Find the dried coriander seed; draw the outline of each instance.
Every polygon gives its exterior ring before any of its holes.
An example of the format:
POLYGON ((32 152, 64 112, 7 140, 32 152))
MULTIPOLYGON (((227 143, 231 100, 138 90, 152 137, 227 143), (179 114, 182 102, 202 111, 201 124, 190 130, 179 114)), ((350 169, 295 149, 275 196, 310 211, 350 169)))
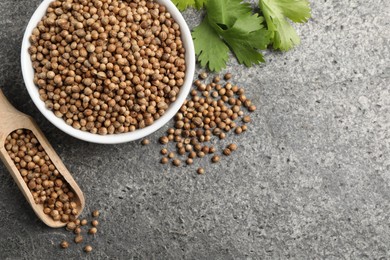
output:
POLYGON ((91 222, 92 226, 97 227, 99 224, 100 223, 96 220, 94 220, 91 222))
POLYGON ((73 232, 75 233, 73 234, 80 234, 81 233, 81 229, 82 228, 78 227, 76 228, 75 228, 73 232))
POLYGON ((145 146, 150 144, 150 140, 147 139, 143 139, 141 142, 141 144, 145 146))
POLYGON ((82 242, 83 241, 83 237, 81 235, 77 235, 74 239, 74 242, 78 244, 82 242))
POLYGON ((69 247, 69 243, 66 241, 62 241, 60 244, 61 248, 66 249, 69 247))
POLYGON ((223 151, 223 154, 227 156, 231 155, 231 150, 229 148, 225 148, 223 151))
POLYGON ((169 158, 165 157, 163 157, 160 162, 162 164, 167 164, 169 162, 169 158))
POLYGON ((97 210, 96 210, 92 212, 92 216, 95 217, 95 218, 100 216, 100 212, 97 210))
POLYGON ((232 74, 231 73, 227 73, 224 75, 224 79, 226 80, 230 80, 232 78, 232 74))
POLYGON ((84 251, 87 253, 89 253, 93 250, 92 246, 88 245, 84 247, 84 251))
POLYGON ((231 144, 227 147, 232 151, 236 151, 237 149, 237 145, 235 144, 231 144))
POLYGON ((198 174, 201 175, 205 173, 205 170, 202 168, 198 168, 197 171, 198 174))
POLYGON ((244 123, 248 123, 252 121, 251 120, 250 116, 244 116, 242 120, 244 123))
POLYGON ((89 229, 88 233, 93 235, 97 233, 97 228, 95 227, 93 227, 89 229))
POLYGON ((173 163, 173 165, 177 167, 181 165, 181 161, 178 159, 174 159, 172 163, 173 163))
POLYGON ((212 162, 215 163, 216 163, 220 161, 220 157, 216 155, 212 157, 212 162))

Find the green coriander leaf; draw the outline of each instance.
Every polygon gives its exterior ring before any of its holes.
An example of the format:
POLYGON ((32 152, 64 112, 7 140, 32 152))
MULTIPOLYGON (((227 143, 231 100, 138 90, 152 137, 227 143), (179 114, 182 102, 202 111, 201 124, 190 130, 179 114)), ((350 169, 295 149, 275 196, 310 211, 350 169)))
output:
POLYGON ((210 25, 206 16, 202 23, 193 30, 192 35, 194 42, 196 54, 200 63, 202 67, 208 66, 211 71, 219 71, 226 66, 226 62, 228 61, 228 55, 229 49, 227 45, 223 41, 216 32, 210 25))
POLYGON ((188 8, 188 7, 196 5, 195 4, 195 0, 172 0, 173 3, 177 6, 180 11, 182 11, 188 8))
POLYGON ((268 29, 274 33, 273 48, 282 50, 286 51, 292 48, 300 43, 300 39, 292 25, 288 22, 286 18, 288 18, 294 22, 305 22, 311 17, 309 4, 307 0, 259 0, 259 6, 263 13, 267 24, 268 29))
POLYGON ((196 7, 197 9, 201 9, 207 1, 208 0, 172 0, 172 1, 179 9, 179 10, 183 11, 189 7, 196 7))
POLYGON ((198 9, 200 9, 204 7, 204 6, 207 2, 207 0, 195 0, 195 7, 198 9))
POLYGON ((242 0, 209 0, 206 4, 209 20, 221 26, 232 27, 233 25, 239 17, 247 15, 251 16, 252 9, 249 3, 242 3, 241 4, 242 0))
POLYGON ((214 26, 216 30, 228 45, 237 58, 240 64, 244 64, 248 67, 252 66, 253 64, 257 64, 264 61, 263 55, 257 50, 266 49, 270 41, 271 37, 271 33, 264 28, 261 24, 262 19, 255 15, 251 16, 246 16, 237 20, 233 27, 226 30, 214 26))

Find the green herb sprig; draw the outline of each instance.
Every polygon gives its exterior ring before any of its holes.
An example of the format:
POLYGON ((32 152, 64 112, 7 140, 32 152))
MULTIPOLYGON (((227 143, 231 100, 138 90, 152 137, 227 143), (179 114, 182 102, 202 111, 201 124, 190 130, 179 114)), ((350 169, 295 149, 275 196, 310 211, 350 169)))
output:
POLYGON ((311 15, 311 9, 307 0, 259 0, 258 5, 259 12, 255 12, 251 5, 240 0, 173 0, 180 10, 192 7, 199 9, 204 7, 207 12, 201 24, 194 28, 192 34, 194 41, 197 57, 199 62, 202 67, 207 67, 212 71, 219 71, 226 67, 230 51, 234 54, 240 64, 244 64, 249 67, 264 61, 261 51, 272 45, 274 50, 288 51, 300 43, 300 38, 290 22, 301 23, 307 22, 311 15))

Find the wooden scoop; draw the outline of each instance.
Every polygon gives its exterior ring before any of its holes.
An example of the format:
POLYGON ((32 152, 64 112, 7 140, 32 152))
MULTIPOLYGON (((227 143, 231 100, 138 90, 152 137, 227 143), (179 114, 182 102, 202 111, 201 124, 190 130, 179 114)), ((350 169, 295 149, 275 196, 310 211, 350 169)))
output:
POLYGON ((5 141, 8 135, 14 131, 20 129, 24 129, 31 130, 50 158, 52 162, 68 184, 70 188, 74 191, 75 197, 75 201, 77 204, 77 209, 80 215, 85 205, 84 195, 75 181, 66 168, 57 154, 35 122, 31 117, 24 114, 14 108, 8 101, 0 89, 0 158, 6 166, 20 189, 38 217, 47 225, 54 228, 64 227, 67 224, 60 221, 55 221, 48 215, 43 212, 43 204, 36 204, 32 195, 28 187, 5 148, 5 141))

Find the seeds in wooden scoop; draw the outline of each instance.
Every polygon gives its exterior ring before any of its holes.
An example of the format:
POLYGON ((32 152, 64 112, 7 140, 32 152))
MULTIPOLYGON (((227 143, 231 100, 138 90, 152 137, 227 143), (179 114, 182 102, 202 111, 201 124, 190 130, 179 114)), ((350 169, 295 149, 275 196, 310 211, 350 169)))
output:
POLYGON ((76 227, 69 221, 74 221, 78 213, 75 195, 73 191, 57 169, 31 130, 20 129, 11 133, 5 140, 5 148, 19 171, 25 183, 29 189, 34 199, 36 204, 43 204, 43 212, 56 221, 61 221, 71 226, 67 227, 72 230, 76 227))

